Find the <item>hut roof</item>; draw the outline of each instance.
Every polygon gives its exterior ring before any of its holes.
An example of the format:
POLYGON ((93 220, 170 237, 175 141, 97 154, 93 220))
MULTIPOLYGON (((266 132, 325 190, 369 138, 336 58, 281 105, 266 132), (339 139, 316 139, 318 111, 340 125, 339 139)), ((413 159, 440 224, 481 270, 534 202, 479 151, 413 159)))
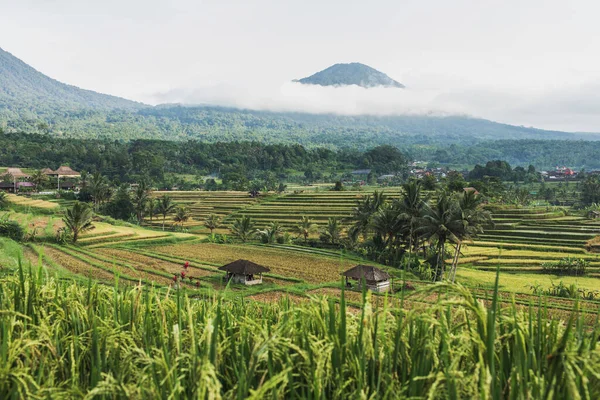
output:
POLYGON ((10 175, 14 177, 15 178, 28 177, 29 175, 25 173, 19 168, 7 168, 7 171, 1 175, 10 175))
POLYGON ((262 273, 271 271, 270 269, 247 260, 240 259, 233 262, 218 268, 219 270, 241 275, 246 275, 262 273))
POLYGON ((80 176, 80 173, 75 171, 69 167, 67 166, 60 166, 54 173, 61 176, 80 176))
POLYGON ((384 281, 390 279, 390 275, 386 272, 380 269, 373 266, 363 265, 358 265, 341 274, 347 277, 357 279, 363 279, 363 278, 367 281, 384 281))
POLYGON ((53 169, 48 168, 44 168, 42 171, 42 173, 46 175, 51 175, 56 173, 52 170, 53 169))

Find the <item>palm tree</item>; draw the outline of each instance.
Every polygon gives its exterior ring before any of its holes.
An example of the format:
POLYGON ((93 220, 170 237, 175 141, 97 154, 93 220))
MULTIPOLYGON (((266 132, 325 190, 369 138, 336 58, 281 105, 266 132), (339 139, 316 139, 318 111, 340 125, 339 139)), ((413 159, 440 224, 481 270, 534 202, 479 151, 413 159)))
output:
POLYGON ((484 197, 474 191, 465 191, 459 199, 458 203, 461 213, 463 227, 462 231, 456 232, 458 241, 450 270, 451 280, 454 282, 456 274, 457 266, 462 246, 463 240, 469 240, 483 232, 483 226, 493 224, 491 213, 483 209, 484 197))
POLYGON ((404 221, 400 216, 397 208, 392 205, 388 204, 382 207, 376 212, 373 215, 371 223, 372 228, 376 235, 378 235, 383 241, 384 247, 387 247, 394 242, 404 228, 404 221))
POLYGON ((210 231, 212 236, 213 230, 217 228, 218 227, 220 222, 220 218, 215 214, 210 214, 206 219, 204 223, 204 224, 210 231))
POLYGON ((190 215, 188 210, 187 207, 181 205, 176 208, 175 213, 174 220, 176 223, 180 223, 182 228, 183 228, 184 223, 188 221, 190 219, 190 215))
POLYGON ((161 197, 158 200, 157 208, 157 212, 163 216, 162 228, 164 232, 166 216, 170 213, 174 211, 176 206, 172 201, 171 197, 165 194, 161 197))
POLYGON ((308 236, 312 233, 316 232, 318 228, 317 224, 313 223, 311 219, 305 216, 302 216, 300 222, 293 229, 293 231, 304 237, 304 242, 307 243, 308 236))
POLYGON ((149 190, 145 182, 141 182, 134 192, 133 201, 134 206, 136 213, 136 217, 140 225, 143 220, 145 211, 147 210, 147 203, 149 199, 149 190))
POLYGON ((152 222, 153 218, 155 215, 157 207, 157 200, 151 197, 150 196, 146 204, 146 212, 150 219, 150 222, 152 222))
POLYGON ((45 183, 49 180, 48 176, 41 171, 43 170, 38 170, 33 173, 32 173, 30 178, 32 183, 36 186, 35 187, 36 192, 39 192, 39 188, 45 183))
POLYGON ((0 192, 0 210, 1 210, 7 207, 9 203, 7 194, 4 192, 0 192))
POLYGON ((235 220, 234 221, 231 229, 234 234, 239 237, 242 242, 246 242, 253 235, 254 231, 255 224, 251 217, 247 216, 244 216, 235 220))
POLYGON ((353 211, 354 229, 358 230, 362 234, 363 238, 367 238, 371 225, 371 221, 373 214, 379 210, 385 203, 386 197, 383 192, 374 191, 373 195, 370 195, 363 199, 358 201, 356 206, 353 211))
POLYGON ((340 227, 338 219, 334 217, 329 217, 327 225, 323 230, 322 234, 331 244, 335 244, 340 238, 341 227, 340 227))
POLYGON ((280 234, 284 231, 282 227, 279 222, 272 222, 263 230, 257 230, 256 233, 261 236, 262 242, 271 244, 275 242, 280 234))
POLYGON ((461 240, 457 237, 462 235, 464 231, 464 226, 462 214, 458 202, 445 192, 439 195, 437 200, 433 206, 427 205, 424 209, 424 214, 421 220, 421 226, 417 229, 424 239, 428 240, 433 245, 435 243, 437 259, 434 280, 441 280, 445 272, 445 259, 446 255, 445 246, 450 241, 457 243, 461 240))
POLYGON ((402 185, 402 194, 401 199, 394 202, 395 206, 399 211, 399 216, 407 222, 407 232, 409 243, 408 249, 411 251, 418 249, 418 234, 417 230, 427 201, 423 195, 422 183, 416 180, 412 180, 402 185))
POLYGON ((93 211, 88 205, 77 201, 70 209, 67 209, 63 221, 68 229, 73 233, 73 243, 77 242, 80 233, 84 232, 93 228, 92 222, 93 218, 93 211))
POLYGON ((110 188, 108 184, 107 178, 100 174, 100 171, 93 174, 91 179, 89 183, 90 192, 92 196, 94 204, 94 210, 97 211, 101 203, 111 198, 110 188))

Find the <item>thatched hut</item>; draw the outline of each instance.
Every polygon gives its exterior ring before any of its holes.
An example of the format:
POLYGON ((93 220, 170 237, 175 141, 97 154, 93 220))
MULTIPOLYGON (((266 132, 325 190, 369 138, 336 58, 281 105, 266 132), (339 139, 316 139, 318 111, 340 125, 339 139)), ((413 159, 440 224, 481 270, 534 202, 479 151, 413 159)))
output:
POLYGON ((60 166, 56 171, 52 171, 49 175, 51 176, 55 176, 61 178, 74 178, 81 177, 81 174, 67 166, 60 166))
POLYGON ((248 285, 262 284, 262 274, 270 271, 270 269, 247 260, 240 259, 223 266, 217 269, 226 272, 226 281, 231 281, 234 283, 238 283, 248 285))
POLYGON ((19 168, 7 168, 7 170, 1 175, 4 176, 9 175, 14 179, 16 180, 24 178, 29 178, 30 176, 31 175, 25 173, 19 168))
POLYGON ((357 282, 357 287, 362 289, 362 284, 364 283, 367 289, 377 292, 385 292, 390 290, 390 275, 386 272, 373 266, 363 265, 358 265, 341 274, 346 277, 346 282, 347 286, 350 286, 350 279, 351 279, 357 282))

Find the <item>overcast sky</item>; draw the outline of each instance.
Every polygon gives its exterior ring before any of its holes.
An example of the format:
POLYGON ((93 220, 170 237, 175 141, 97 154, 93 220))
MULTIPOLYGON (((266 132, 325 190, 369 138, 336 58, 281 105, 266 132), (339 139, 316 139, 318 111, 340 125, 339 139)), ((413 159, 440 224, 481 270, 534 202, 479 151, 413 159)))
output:
POLYGON ((508 123, 552 129, 600 132, 600 30, 598 1, 514 0, 418 0, 414 1, 290 0, 203 1, 199 0, 0 0, 0 46, 49 76, 77 86, 154 104, 164 102, 213 103, 251 108, 349 113, 462 113, 508 123), (368 64, 406 85, 407 89, 314 88, 290 83, 292 79, 304 77, 338 62, 356 62, 368 64))

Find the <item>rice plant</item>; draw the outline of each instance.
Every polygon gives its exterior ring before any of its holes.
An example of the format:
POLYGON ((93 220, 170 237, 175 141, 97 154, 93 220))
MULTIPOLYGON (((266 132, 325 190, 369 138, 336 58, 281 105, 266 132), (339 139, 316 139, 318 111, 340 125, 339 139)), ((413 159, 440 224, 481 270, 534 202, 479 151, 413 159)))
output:
POLYGON ((261 303, 242 299, 234 300, 215 294, 207 298, 193 297, 193 291, 160 289, 146 286, 122 286, 117 278, 113 286, 52 278, 43 267, 19 267, 16 272, 0 278, 0 399, 88 398, 109 399, 223 399, 354 399, 358 398, 503 399, 600 399, 600 351, 596 346, 600 333, 600 324, 589 326, 576 308, 567 322, 549 318, 541 302, 526 308, 499 306, 497 284, 487 303, 476 299, 467 288, 452 284, 429 285, 415 296, 438 296, 439 300, 430 306, 409 310, 391 307, 386 300, 381 307, 372 306, 367 292, 363 293, 361 309, 348 308, 343 293, 339 302, 319 297, 297 305, 285 298, 276 303, 261 303))

